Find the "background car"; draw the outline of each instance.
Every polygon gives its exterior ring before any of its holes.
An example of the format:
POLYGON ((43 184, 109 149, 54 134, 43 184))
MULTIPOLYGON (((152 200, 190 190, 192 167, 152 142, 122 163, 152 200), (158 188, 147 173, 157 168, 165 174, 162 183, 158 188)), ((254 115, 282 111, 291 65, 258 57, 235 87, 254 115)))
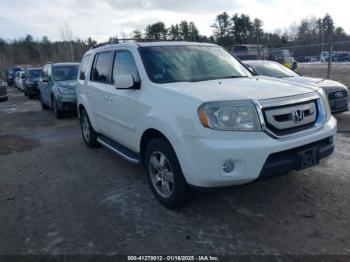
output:
POLYGON ((243 61, 243 63, 256 75, 260 75, 278 78, 283 78, 286 80, 299 83, 312 85, 317 86, 323 88, 327 95, 332 112, 332 113, 348 111, 349 107, 349 92, 347 87, 341 83, 332 80, 319 78, 301 76, 295 72, 284 66, 278 63, 273 61, 257 60, 243 61))
POLYGON ((25 80, 26 76, 26 72, 24 71, 20 71, 19 74, 18 84, 18 88, 22 91, 24 91, 25 80))
POLYGON ((8 86, 10 86, 14 84, 15 84, 15 76, 16 72, 21 71, 22 71, 22 68, 20 67, 11 67, 6 70, 6 81, 8 86))
POLYGON ((15 86, 19 89, 20 72, 22 71, 17 71, 16 73, 15 71, 15 75, 14 82, 15 86))
POLYGON ((8 100, 7 91, 6 84, 4 82, 0 81, 0 102, 6 101, 8 100))
POLYGON ((64 118, 64 111, 69 111, 76 110, 76 92, 77 76, 80 63, 59 63, 53 64, 49 63, 44 66, 41 75, 40 79, 38 83, 39 91, 39 97, 43 109, 53 109, 55 114, 56 118, 64 118))
POLYGON ((30 68, 26 71, 25 78, 24 87, 24 91, 25 95, 29 97, 31 99, 39 95, 38 82, 39 81, 42 70, 42 68, 30 68))

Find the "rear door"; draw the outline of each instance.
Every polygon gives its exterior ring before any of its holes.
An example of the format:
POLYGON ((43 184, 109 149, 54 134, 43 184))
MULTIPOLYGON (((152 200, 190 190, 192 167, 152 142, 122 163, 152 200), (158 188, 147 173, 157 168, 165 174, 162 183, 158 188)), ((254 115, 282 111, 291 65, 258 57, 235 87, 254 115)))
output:
POLYGON ((108 90, 113 88, 111 78, 111 71, 114 51, 103 51, 95 55, 94 60, 92 65, 90 78, 86 85, 88 94, 88 99, 91 109, 93 116, 93 124, 96 131, 100 133, 104 134, 108 136, 107 125, 108 119, 106 115, 106 105, 108 102, 108 90))

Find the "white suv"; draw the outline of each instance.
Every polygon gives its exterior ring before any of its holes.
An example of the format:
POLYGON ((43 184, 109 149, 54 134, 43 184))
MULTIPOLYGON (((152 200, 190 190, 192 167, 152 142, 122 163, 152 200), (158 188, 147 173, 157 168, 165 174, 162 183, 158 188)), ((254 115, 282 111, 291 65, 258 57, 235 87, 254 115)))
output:
POLYGON ((286 173, 293 170, 298 170, 318 164, 320 159, 330 155, 334 149, 334 138, 336 131, 336 119, 331 116, 327 98, 321 89, 266 77, 253 77, 242 64, 222 48, 212 44, 177 42, 128 42, 101 46, 90 50, 84 55, 79 73, 77 90, 78 108, 83 138, 87 146, 92 147, 101 144, 132 163, 143 165, 148 173, 151 188, 158 200, 168 207, 176 207, 183 203, 191 186, 202 187, 212 187, 236 185, 250 182, 258 178, 286 173))

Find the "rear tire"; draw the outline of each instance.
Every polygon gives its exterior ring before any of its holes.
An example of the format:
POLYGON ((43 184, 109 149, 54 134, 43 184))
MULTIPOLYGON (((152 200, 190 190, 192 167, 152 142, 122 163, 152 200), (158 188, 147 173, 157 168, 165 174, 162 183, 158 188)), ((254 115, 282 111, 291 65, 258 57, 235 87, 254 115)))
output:
POLYGON ((82 109, 80 115, 80 120, 82 136, 85 144, 89 147, 96 147, 99 145, 97 141, 97 134, 93 128, 91 124, 90 120, 87 113, 85 109, 82 109))
POLYGON ((156 198, 165 206, 169 208, 178 208, 184 205, 190 198, 189 189, 184 177, 176 154, 170 143, 164 139, 158 138, 151 141, 147 146, 145 154, 145 166, 151 188, 156 198))

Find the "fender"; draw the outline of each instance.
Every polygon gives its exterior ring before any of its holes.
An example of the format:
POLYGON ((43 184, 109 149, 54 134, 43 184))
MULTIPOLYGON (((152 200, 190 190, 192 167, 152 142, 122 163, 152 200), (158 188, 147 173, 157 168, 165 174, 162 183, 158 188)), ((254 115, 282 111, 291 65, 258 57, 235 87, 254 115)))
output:
POLYGON ((95 131, 99 130, 96 128, 94 114, 93 114, 90 106, 88 102, 88 100, 85 94, 80 94, 82 95, 77 96, 79 100, 78 101, 77 106, 78 116, 80 119, 80 113, 79 108, 81 104, 85 109, 89 117, 90 121, 91 124, 95 131))
POLYGON ((190 182, 191 180, 187 174, 192 174, 193 172, 191 163, 189 161, 190 157, 187 157, 188 150, 186 150, 186 144, 184 143, 184 139, 180 139, 184 136, 201 137, 205 136, 203 129, 197 128, 193 122, 184 118, 177 119, 176 117, 168 115, 158 111, 156 112, 152 111, 141 119, 148 119, 141 122, 140 125, 143 128, 138 130, 136 141, 139 144, 135 145, 135 152, 140 152, 140 144, 142 136, 145 131, 149 129, 155 129, 163 134, 168 140, 172 146, 176 154, 178 159, 184 175, 187 182, 190 182))

